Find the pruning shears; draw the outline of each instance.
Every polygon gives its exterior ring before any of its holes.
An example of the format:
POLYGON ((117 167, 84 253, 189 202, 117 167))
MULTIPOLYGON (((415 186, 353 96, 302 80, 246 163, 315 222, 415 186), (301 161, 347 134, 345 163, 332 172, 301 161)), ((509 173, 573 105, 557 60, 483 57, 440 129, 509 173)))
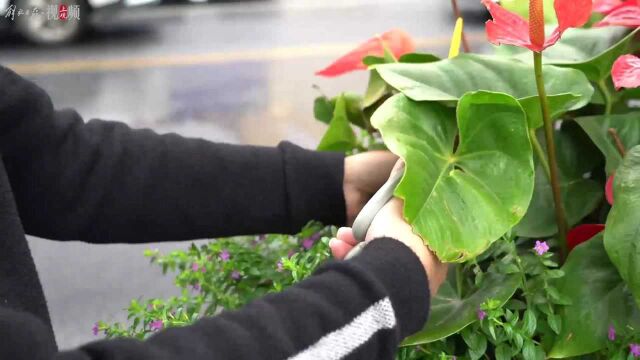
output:
POLYGON ((396 170, 376 193, 372 197, 365 205, 354 221, 352 228, 354 237, 358 243, 346 256, 344 260, 349 259, 361 253, 366 244, 365 239, 367 233, 375 217, 382 208, 393 198, 395 189, 402 178, 404 173, 404 164, 401 168, 396 170))

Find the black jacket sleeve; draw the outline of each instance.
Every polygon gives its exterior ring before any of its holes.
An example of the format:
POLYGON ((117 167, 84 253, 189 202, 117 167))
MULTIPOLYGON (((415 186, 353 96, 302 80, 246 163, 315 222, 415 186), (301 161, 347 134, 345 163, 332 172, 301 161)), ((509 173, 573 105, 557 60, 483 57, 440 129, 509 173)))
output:
POLYGON ((275 148, 218 144, 198 139, 187 139, 174 134, 159 135, 149 130, 134 130, 122 123, 94 120, 85 123, 77 113, 71 110, 55 111, 47 94, 41 88, 0 66, 0 148, 25 230, 29 234, 52 239, 85 241, 98 243, 155 241, 193 239, 218 236, 265 233, 295 233, 312 218, 328 224, 342 225, 346 220, 342 183, 344 160, 341 154, 308 151, 286 142, 275 148))
MULTIPOLYGON (((203 319, 190 326, 162 330, 145 341, 129 339, 103 340, 91 343, 76 350, 44 355, 51 348, 48 342, 39 335, 41 330, 36 322, 25 329, 11 330, 23 338, 15 340, 11 331, 7 331, 2 343, 10 347, 13 343, 25 349, 14 353, 14 360, 188 360, 197 360, 316 359, 391 359, 401 339, 420 329, 426 321, 429 307, 428 281, 424 269, 417 257, 408 247, 393 239, 384 238, 374 240, 365 248, 362 254, 349 261, 333 262, 324 266, 313 276, 281 293, 270 295, 256 301, 237 311, 225 312, 218 316, 203 319), (31 347, 25 339, 34 339, 31 347)), ((20 324, 24 327, 25 321, 12 321, 20 324)))

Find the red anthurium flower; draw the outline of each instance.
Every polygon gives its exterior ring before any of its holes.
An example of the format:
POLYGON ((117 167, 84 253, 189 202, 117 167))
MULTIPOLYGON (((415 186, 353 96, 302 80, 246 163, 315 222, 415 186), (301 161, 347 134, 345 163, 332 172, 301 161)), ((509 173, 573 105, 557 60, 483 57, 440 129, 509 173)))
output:
POLYGON ((616 89, 627 88, 635 88, 640 86, 640 58, 632 55, 623 55, 616 60, 611 71, 612 78, 616 89))
POLYGON ((605 196, 609 204, 612 205, 614 204, 613 183, 614 183, 614 175, 613 175, 608 178, 608 179, 605 186, 605 196))
POLYGON ((367 69, 362 60, 367 56, 384 56, 384 46, 387 46, 391 53, 397 58, 407 53, 415 51, 415 44, 409 35, 402 30, 394 29, 374 38, 370 39, 350 52, 341 57, 324 69, 316 72, 316 75, 328 77, 335 77, 353 71, 367 69))
POLYGON ((583 224, 577 226, 570 230, 567 236, 567 244, 570 251, 577 246, 582 243, 590 239, 605 229, 605 224, 583 224))
POLYGON ((548 38, 544 38, 544 15, 542 5, 543 0, 530 0, 530 21, 528 22, 520 16, 507 10, 490 0, 482 0, 483 4, 487 7, 493 19, 487 22, 486 27, 487 35, 490 42, 497 45, 503 44, 524 47, 534 51, 539 52, 556 43, 568 28, 583 26, 589 19, 592 11, 592 0, 555 0, 554 6, 559 25, 548 38))
POLYGON ((604 14, 607 14, 617 7, 623 4, 623 0, 594 0, 593 5, 593 12, 604 14))
POLYGON ((640 26, 640 3, 636 0, 628 0, 623 3, 611 9, 606 17, 595 25, 596 27, 609 26, 620 26, 635 27, 640 26))

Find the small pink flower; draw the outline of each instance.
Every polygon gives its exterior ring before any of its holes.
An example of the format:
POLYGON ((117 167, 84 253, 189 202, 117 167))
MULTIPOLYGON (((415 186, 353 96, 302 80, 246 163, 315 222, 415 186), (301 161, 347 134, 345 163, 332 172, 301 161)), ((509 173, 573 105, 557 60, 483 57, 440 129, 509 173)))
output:
POLYGON ((630 354, 633 355, 634 358, 640 357, 640 344, 639 344, 634 343, 629 345, 630 350, 630 354))
POLYGON ((308 238, 304 240, 302 244, 303 248, 307 250, 311 249, 313 247, 314 243, 313 239, 309 238, 308 238))
POLYGON ((227 262, 230 258, 230 254, 228 250, 227 249, 223 249, 219 255, 220 260, 224 261, 222 262, 227 262))
POLYGON ((163 321, 164 320, 155 320, 151 322, 149 326, 152 331, 157 331, 163 329, 164 326, 163 321))
POLYGON ((280 259, 277 263, 277 267, 276 271, 278 272, 282 272, 284 270, 282 261, 280 259))
POLYGON ((482 310, 478 310, 477 312, 477 316, 480 321, 484 320, 486 318, 487 314, 486 312, 482 310))
POLYGON ((201 288, 200 284, 196 283, 197 284, 192 285, 192 287, 194 291, 198 291, 202 289, 201 288))
POLYGON ((199 265, 197 263, 193 263, 191 267, 191 269, 193 272, 197 272, 199 269, 199 265))
POLYGON ((239 271, 235 270, 231 273, 231 278, 234 280, 239 280, 241 277, 241 273, 239 271))
POLYGON ((539 254, 537 255, 542 255, 548 252, 549 251, 549 247, 546 241, 536 241, 536 243, 534 247, 534 250, 539 254))
POLYGON ((99 323, 96 322, 93 326, 92 328, 92 332, 94 336, 97 336, 99 332, 99 323))
POLYGON ((615 329, 613 325, 610 325, 608 331, 608 338, 610 341, 614 341, 616 337, 616 333, 615 329))

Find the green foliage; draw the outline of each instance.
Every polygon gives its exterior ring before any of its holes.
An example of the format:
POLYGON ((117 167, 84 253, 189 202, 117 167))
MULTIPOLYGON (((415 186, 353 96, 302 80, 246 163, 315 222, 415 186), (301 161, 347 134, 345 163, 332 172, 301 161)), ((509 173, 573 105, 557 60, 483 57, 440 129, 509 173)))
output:
POLYGON ((409 222, 441 260, 448 262, 461 262, 475 257, 481 253, 522 218, 530 200, 533 187, 533 168, 532 153, 526 120, 521 107, 515 99, 503 94, 483 92, 477 92, 464 95, 457 106, 460 145, 454 150, 456 127, 453 111, 437 103, 415 102, 402 95, 396 95, 379 108, 372 119, 372 124, 379 129, 387 147, 405 160, 405 175, 396 190, 396 195, 405 200, 404 214, 409 222), (454 222, 448 220, 451 216, 459 220, 454 222))
POLYGON ((624 114, 619 114, 607 116, 603 115, 580 117, 575 120, 584 130, 589 136, 593 142, 601 151, 604 155, 606 160, 606 170, 607 174, 613 174, 622 162, 622 157, 615 145, 614 139, 608 131, 613 128, 626 148, 630 148, 640 144, 640 112, 632 112, 624 114))
MULTIPOLYGON (((599 82, 609 77, 612 65, 618 57, 629 52, 630 43, 637 31, 629 32, 626 28, 616 27, 602 27, 586 29, 568 29, 557 44, 543 52, 543 58, 546 64, 562 66, 579 70, 585 74, 590 81, 599 82)), ((532 61, 530 52, 523 49, 510 46, 502 46, 497 49, 499 53, 513 55, 519 60, 529 63, 532 61)))
POLYGON ((321 140, 318 146, 318 151, 331 151, 346 152, 354 148, 357 142, 356 137, 350 125, 349 118, 347 112, 347 101, 344 94, 337 98, 332 118, 327 131, 321 140))
POLYGON ((219 239, 200 246, 192 245, 185 251, 174 251, 163 256, 156 250, 145 251, 145 255, 166 274, 171 273, 175 274, 175 284, 180 289, 181 295, 163 299, 133 299, 128 308, 128 325, 97 322, 98 330, 103 332, 108 337, 119 337, 123 336, 144 339, 158 330, 154 325, 164 328, 186 326, 205 316, 213 316, 223 310, 236 309, 257 298, 274 291, 280 291, 307 277, 324 261, 329 257, 328 241, 336 229, 324 228, 318 223, 310 223, 296 236, 279 235, 251 236, 219 239))
MULTIPOLYGON (((561 179, 560 185, 569 225, 575 225, 596 209, 600 204, 603 198, 603 186, 593 179, 583 177, 598 165, 598 151, 580 129, 568 124, 561 129, 555 132, 555 136, 559 160, 559 168, 561 179)), ((554 206, 550 181, 539 162, 536 169, 534 193, 526 214, 514 230, 518 235, 531 238, 552 236, 558 231, 554 212, 547 211, 554 206)), ((546 145, 540 132, 538 137, 542 147, 546 152, 546 145)))
POLYGON ((601 234, 574 249, 562 269, 566 274, 556 285, 571 302, 571 306, 564 307, 562 314, 562 321, 564 325, 550 352, 550 356, 554 358, 563 358, 592 353, 606 348, 607 343, 608 328, 612 326, 620 331, 631 325, 638 324, 640 314, 623 282, 612 263, 607 257, 603 244, 603 238, 601 234))
MULTIPOLYGON (((437 101, 449 104, 457 102, 465 93, 481 90, 508 94, 519 100, 527 115, 531 127, 536 128, 542 125, 540 107, 532 67, 533 66, 501 57, 466 54, 462 54, 455 58, 424 64, 393 64, 377 65, 375 68, 387 83, 414 101, 437 101)), ((593 94, 593 89, 586 77, 581 71, 545 65, 544 76, 549 80, 546 84, 551 113, 555 118, 568 111, 581 108, 587 104, 593 94)))
POLYGON ((635 146, 627 155, 622 165, 616 172, 614 183, 614 192, 615 202, 607 220, 604 238, 604 244, 607 254, 634 296, 636 302, 640 307, 640 146, 635 146))

